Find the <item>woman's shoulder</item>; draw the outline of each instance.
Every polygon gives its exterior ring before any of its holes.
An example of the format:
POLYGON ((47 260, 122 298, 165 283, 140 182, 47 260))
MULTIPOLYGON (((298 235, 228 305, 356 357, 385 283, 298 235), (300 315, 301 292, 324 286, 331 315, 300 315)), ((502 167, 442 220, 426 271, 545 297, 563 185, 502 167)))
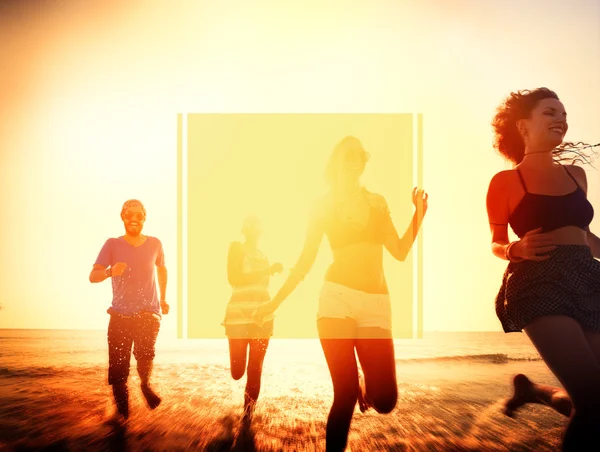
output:
POLYGON ((575 164, 576 163, 573 163, 569 164, 561 164, 564 168, 569 173, 577 178, 586 179, 586 173, 584 168, 575 164))
POLYGON ((386 206, 387 208, 387 202, 384 196, 381 194, 369 191, 368 189, 364 188, 365 194, 367 198, 367 199, 372 206, 385 208, 386 206))
POLYGON ((515 168, 502 170, 494 174, 491 179, 489 184, 490 188, 494 188, 504 190, 508 187, 519 181, 519 173, 521 169, 518 164, 515 168))

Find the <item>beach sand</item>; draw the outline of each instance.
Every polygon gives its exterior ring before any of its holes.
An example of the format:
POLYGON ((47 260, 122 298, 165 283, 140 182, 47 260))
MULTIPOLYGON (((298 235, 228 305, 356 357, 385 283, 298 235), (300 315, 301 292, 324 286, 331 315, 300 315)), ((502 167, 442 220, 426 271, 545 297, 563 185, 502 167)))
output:
MULTIPOLYGON (((155 389, 163 396, 163 403, 153 412, 147 408, 142 397, 133 358, 130 379, 132 416, 125 430, 110 424, 114 409, 104 363, 63 357, 63 362, 77 364, 31 367, 32 356, 5 358, 0 364, 0 450, 105 451, 322 451, 325 447, 325 423, 332 399, 331 382, 322 356, 306 359, 318 345, 299 341, 295 351, 289 351, 289 343, 274 340, 265 361, 262 391, 251 428, 241 428, 240 421, 245 380, 233 381, 230 376, 223 340, 212 356, 197 355, 190 362, 191 350, 167 360, 168 352, 158 350, 153 381, 155 389), (303 354, 297 351, 304 348, 312 349, 303 354)), ((501 402, 510 392, 511 376, 521 371, 540 383, 557 384, 542 361, 503 359, 503 355, 483 355, 468 357, 420 359, 398 359, 399 400, 396 408, 391 414, 381 415, 372 410, 362 413, 356 408, 348 444, 348 451, 553 451, 558 449, 566 419, 545 406, 529 405, 520 410, 515 420, 501 414, 501 402)), ((106 360, 102 354, 97 360, 106 360)))

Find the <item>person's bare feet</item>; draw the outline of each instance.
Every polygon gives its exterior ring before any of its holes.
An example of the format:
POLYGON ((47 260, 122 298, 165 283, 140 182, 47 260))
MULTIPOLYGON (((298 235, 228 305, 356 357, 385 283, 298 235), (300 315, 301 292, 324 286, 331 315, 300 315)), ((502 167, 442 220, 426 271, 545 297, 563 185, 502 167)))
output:
POLYGON ((141 390, 144 397, 147 403, 149 408, 153 410, 159 406, 161 402, 161 398, 151 389, 149 385, 141 385, 141 390))
POLYGON ((107 419, 104 423, 114 428, 121 429, 126 429, 129 424, 129 418, 116 411, 112 416, 107 419))
POLYGON ((127 383, 126 381, 120 381, 112 384, 112 389, 116 407, 117 409, 117 413, 121 416, 126 420, 129 416, 129 393, 127 383))
POLYGON ((504 414, 510 417, 514 417, 515 412, 522 406, 528 403, 537 402, 534 391, 534 383, 529 380, 524 374, 517 374, 513 379, 514 392, 512 397, 504 402, 504 414))
POLYGON ((359 368, 358 372, 359 382, 359 386, 358 403, 360 411, 363 413, 369 409, 370 405, 367 399, 366 389, 365 387, 364 376, 361 370, 359 368))
POLYGON ((242 425, 248 427, 251 423, 254 416, 256 402, 249 402, 245 405, 241 421, 242 425))

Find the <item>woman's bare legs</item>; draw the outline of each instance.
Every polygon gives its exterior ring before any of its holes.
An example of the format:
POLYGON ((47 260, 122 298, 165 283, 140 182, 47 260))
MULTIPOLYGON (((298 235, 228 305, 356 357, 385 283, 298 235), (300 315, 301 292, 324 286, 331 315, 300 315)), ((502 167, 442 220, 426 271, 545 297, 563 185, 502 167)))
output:
POLYGON ((251 339, 249 343, 249 354, 247 370, 247 382, 245 390, 244 409, 244 417, 247 421, 252 417, 255 404, 260 393, 262 372, 263 364, 269 342, 269 339, 251 339))
POLYGON ((247 374, 247 380, 244 397, 244 419, 247 420, 252 416, 254 407, 260 393, 263 363, 270 339, 230 338, 229 338, 230 362, 231 375, 236 380, 241 379, 246 372, 247 374), (247 368, 245 362, 248 361, 247 368))
POLYGON ((328 417, 326 436, 326 451, 345 451, 352 418, 357 401, 361 397, 361 411, 371 405, 378 413, 389 413, 395 407, 397 399, 397 388, 393 342, 390 333, 379 329, 373 333, 357 328, 355 320, 347 319, 322 318, 317 322, 322 346, 330 372, 334 389, 334 401, 328 417), (359 386, 359 374, 356 355, 358 355, 364 375, 364 389, 359 386))
POLYGON ((356 350, 364 376, 364 389, 361 388, 365 404, 369 407, 373 407, 378 413, 385 414, 389 413, 395 408, 398 396, 395 355, 393 340, 390 332, 377 328, 358 328, 359 339, 356 340, 356 350))
MULTIPOLYGON (((512 417, 517 409, 523 405, 529 403, 538 403, 547 405, 566 417, 570 417, 572 409, 572 402, 569 396, 565 390, 561 388, 552 386, 536 384, 530 380, 523 374, 517 374, 513 380, 514 392, 513 397, 507 400, 505 404, 505 414, 512 417)), ((596 358, 597 362, 600 363, 600 333, 592 332, 584 332, 585 337, 596 358)))
POLYGON ((557 387, 538 384, 534 383, 522 374, 517 374, 513 380, 514 392, 512 397, 505 402, 504 413, 512 418, 515 412, 522 406, 528 403, 534 403, 545 404, 566 417, 570 417, 572 410, 572 403, 570 398, 564 389, 557 387))
POLYGON ((229 338, 230 366, 231 375, 234 380, 238 380, 242 378, 245 373, 248 348, 250 340, 247 338, 229 338))
POLYGON ((582 450, 600 450, 600 437, 597 433, 597 427, 600 422, 600 365, 581 327, 574 319, 564 316, 548 316, 537 319, 525 328, 526 333, 547 365, 564 387, 572 402, 569 424, 564 434, 563 445, 563 451, 582 450))
POLYGON ((358 368, 355 353, 355 346, 356 322, 351 319, 322 318, 317 321, 320 339, 332 380, 334 393, 334 400, 328 416, 326 431, 326 452, 340 452, 345 450, 352 418, 359 394, 359 387, 358 368))

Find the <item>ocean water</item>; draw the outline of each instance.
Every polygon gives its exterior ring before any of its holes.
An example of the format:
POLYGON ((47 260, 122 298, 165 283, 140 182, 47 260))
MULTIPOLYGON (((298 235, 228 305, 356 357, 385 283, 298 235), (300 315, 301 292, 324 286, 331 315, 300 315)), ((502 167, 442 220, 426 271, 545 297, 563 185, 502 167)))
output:
MULTIPOLYGON (((49 445, 55 450, 286 450, 324 450, 325 424, 333 395, 331 381, 319 342, 315 339, 272 339, 265 359, 260 398, 251 436, 242 436, 239 426, 245 379, 235 381, 230 377, 227 339, 179 340, 161 332, 158 340, 153 379, 155 388, 163 397, 163 404, 155 411, 147 410, 139 391, 134 357, 131 362, 132 417, 126 435, 118 435, 105 424, 114 411, 107 379, 106 331, 0 330, 0 450, 41 450, 49 445)), ((558 384, 524 334, 483 333, 426 333, 423 339, 395 340, 399 398, 397 408, 388 415, 380 415, 371 410, 365 413, 356 412, 350 433, 349 450, 374 451, 467 450, 471 451, 556 450, 566 420, 545 406, 530 405, 522 409, 517 421, 501 414, 502 400, 511 394, 511 376, 521 371, 542 384, 558 384)))
MULTIPOLYGON (((63 379, 73 376, 79 379, 81 372, 92 372, 99 376, 106 371, 108 362, 106 332, 99 330, 0 330, 0 376, 51 377, 60 374, 63 379)), ((396 359, 400 379, 407 364, 428 363, 441 369, 450 363, 487 364, 491 367, 477 365, 478 373, 484 375, 495 372, 493 364, 539 361, 540 357, 524 334, 506 334, 498 332, 484 332, 446 333, 426 333, 422 339, 395 339, 396 359)), ((287 385, 294 384, 293 391, 304 392, 309 396, 320 393, 331 385, 325 360, 318 339, 272 339, 264 362, 264 378, 269 379, 271 375, 289 374, 287 378, 275 379, 271 385, 265 385, 264 391, 286 391, 287 385)), ((163 333, 159 335, 156 347, 155 367, 171 375, 187 375, 201 368, 215 375, 214 385, 219 386, 228 381, 229 360, 227 339, 187 339, 181 340, 163 333)), ((440 372, 438 378, 442 380, 449 377, 447 373, 440 372)), ((132 370, 136 362, 132 356, 132 370)))
MULTIPOLYGON (((20 330, 0 329, 0 368, 50 368, 54 366, 69 367, 84 367, 106 363, 107 344, 105 330, 20 330)), ((487 360, 494 362, 529 360, 540 360, 539 356, 524 333, 507 334, 500 332, 433 332, 424 334, 423 339, 396 339, 395 344, 397 361, 487 360)), ((214 363, 227 362, 228 352, 226 339, 178 339, 161 332, 157 342, 157 362, 165 364, 202 363, 214 363)), ((272 339, 269 352, 277 360, 291 360, 300 363, 311 362, 322 354, 318 340, 314 339, 272 339)))

